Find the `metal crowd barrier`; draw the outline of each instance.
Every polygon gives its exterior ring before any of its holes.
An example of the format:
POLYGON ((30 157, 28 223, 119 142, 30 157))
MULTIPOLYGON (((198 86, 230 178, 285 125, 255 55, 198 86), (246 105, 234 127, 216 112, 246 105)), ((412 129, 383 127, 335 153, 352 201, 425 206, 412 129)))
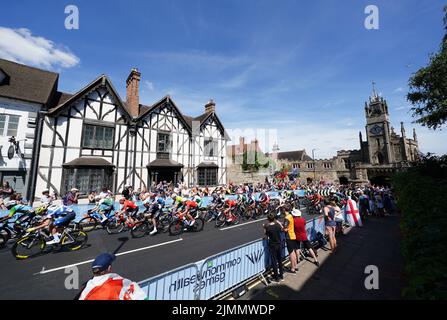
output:
MULTIPOLYGON (((147 294, 150 300, 156 299, 169 300, 199 300, 212 299, 232 290, 257 277, 260 277, 271 268, 271 261, 266 241, 261 239, 250 242, 211 256, 195 263, 189 264, 139 282, 139 284, 147 294)), ((310 241, 316 241, 318 233, 325 233, 324 217, 320 216, 306 222, 306 231, 310 241)), ((286 258, 286 250, 284 245, 283 257, 286 258)))

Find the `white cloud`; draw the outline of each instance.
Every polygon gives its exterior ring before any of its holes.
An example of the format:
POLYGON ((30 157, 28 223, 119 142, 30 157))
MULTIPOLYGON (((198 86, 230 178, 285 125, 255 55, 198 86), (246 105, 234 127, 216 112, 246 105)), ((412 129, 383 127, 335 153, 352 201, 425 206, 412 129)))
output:
POLYGON ((154 86, 153 82, 151 82, 147 80, 144 82, 144 83, 147 89, 151 90, 149 91, 154 91, 154 86))
POLYGON ((25 28, 13 29, 4 27, 0 27, 0 57, 20 63, 46 68, 59 67, 67 68, 75 66, 80 62, 80 59, 67 48, 60 45, 57 45, 52 41, 42 37, 32 35, 31 31, 25 28))
POLYGON ((401 87, 396 88, 393 92, 394 93, 404 92, 403 91, 405 90, 401 87))

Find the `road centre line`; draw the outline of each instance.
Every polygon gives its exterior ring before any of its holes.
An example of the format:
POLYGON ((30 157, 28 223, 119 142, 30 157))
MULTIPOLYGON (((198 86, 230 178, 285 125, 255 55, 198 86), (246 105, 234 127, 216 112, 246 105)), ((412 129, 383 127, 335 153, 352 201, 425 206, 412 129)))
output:
POLYGON ((260 220, 256 220, 240 224, 234 225, 232 226, 219 229, 221 231, 227 230, 230 229, 237 227, 238 227, 249 224, 259 222, 261 221, 266 222, 266 219, 258 219, 260 220))
MULTIPOLYGON (((121 253, 117 253, 116 256, 119 256, 128 254, 144 250, 146 250, 157 247, 177 242, 184 240, 181 238, 178 239, 169 241, 154 245, 140 248, 123 252, 121 253)), ((89 259, 91 260, 88 260, 77 263, 64 266, 46 270, 44 270, 44 267, 40 272, 33 274, 36 275, 44 274, 68 268, 85 264, 90 263, 94 261, 94 259, 89 259)))

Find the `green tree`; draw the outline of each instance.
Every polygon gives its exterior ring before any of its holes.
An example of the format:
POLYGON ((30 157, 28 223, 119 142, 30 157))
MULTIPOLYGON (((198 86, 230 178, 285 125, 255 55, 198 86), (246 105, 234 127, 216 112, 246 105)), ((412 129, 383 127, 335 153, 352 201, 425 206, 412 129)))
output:
POLYGON ((242 165, 242 169, 245 171, 251 171, 253 172, 258 171, 261 167, 266 168, 268 168, 270 163, 270 159, 263 154, 258 152, 244 152, 243 157, 242 165))
POLYGON ((441 43, 439 52, 430 56, 430 61, 428 65, 418 70, 409 80, 410 91, 407 96, 407 100, 414 106, 411 110, 413 113, 413 117, 417 118, 415 122, 434 130, 441 127, 447 120, 447 5, 444 8, 444 28, 446 32, 441 43))

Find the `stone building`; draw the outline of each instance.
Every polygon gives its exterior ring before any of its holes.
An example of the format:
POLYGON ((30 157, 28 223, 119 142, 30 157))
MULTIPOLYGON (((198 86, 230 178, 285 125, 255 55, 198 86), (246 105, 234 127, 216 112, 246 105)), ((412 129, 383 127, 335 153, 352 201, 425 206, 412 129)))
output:
POLYGON ((278 147, 271 155, 278 167, 286 167, 291 170, 298 169, 301 183, 308 183, 313 181, 336 182, 344 184, 349 183, 366 183, 387 184, 392 174, 418 161, 419 157, 419 150, 417 136, 413 128, 412 139, 407 137, 403 122, 402 121, 399 136, 391 126, 387 102, 384 98, 379 96, 373 87, 373 92, 368 102, 365 102, 366 136, 366 141, 363 140, 362 132, 359 132, 359 141, 360 149, 354 150, 343 150, 337 151, 337 155, 330 159, 313 159, 306 154, 305 150, 284 152, 278 152, 278 147))
POLYGON ((227 146, 227 161, 228 165, 227 172, 227 176, 228 182, 236 184, 247 183, 253 183, 264 182, 266 177, 270 176, 272 172, 272 168, 266 168, 262 167, 257 170, 244 170, 243 165, 242 167, 244 153, 247 153, 246 161, 256 161, 254 156, 256 152, 264 160, 268 160, 265 156, 260 147, 257 139, 252 140, 250 143, 245 143, 245 137, 239 137, 239 144, 236 144, 227 146))

